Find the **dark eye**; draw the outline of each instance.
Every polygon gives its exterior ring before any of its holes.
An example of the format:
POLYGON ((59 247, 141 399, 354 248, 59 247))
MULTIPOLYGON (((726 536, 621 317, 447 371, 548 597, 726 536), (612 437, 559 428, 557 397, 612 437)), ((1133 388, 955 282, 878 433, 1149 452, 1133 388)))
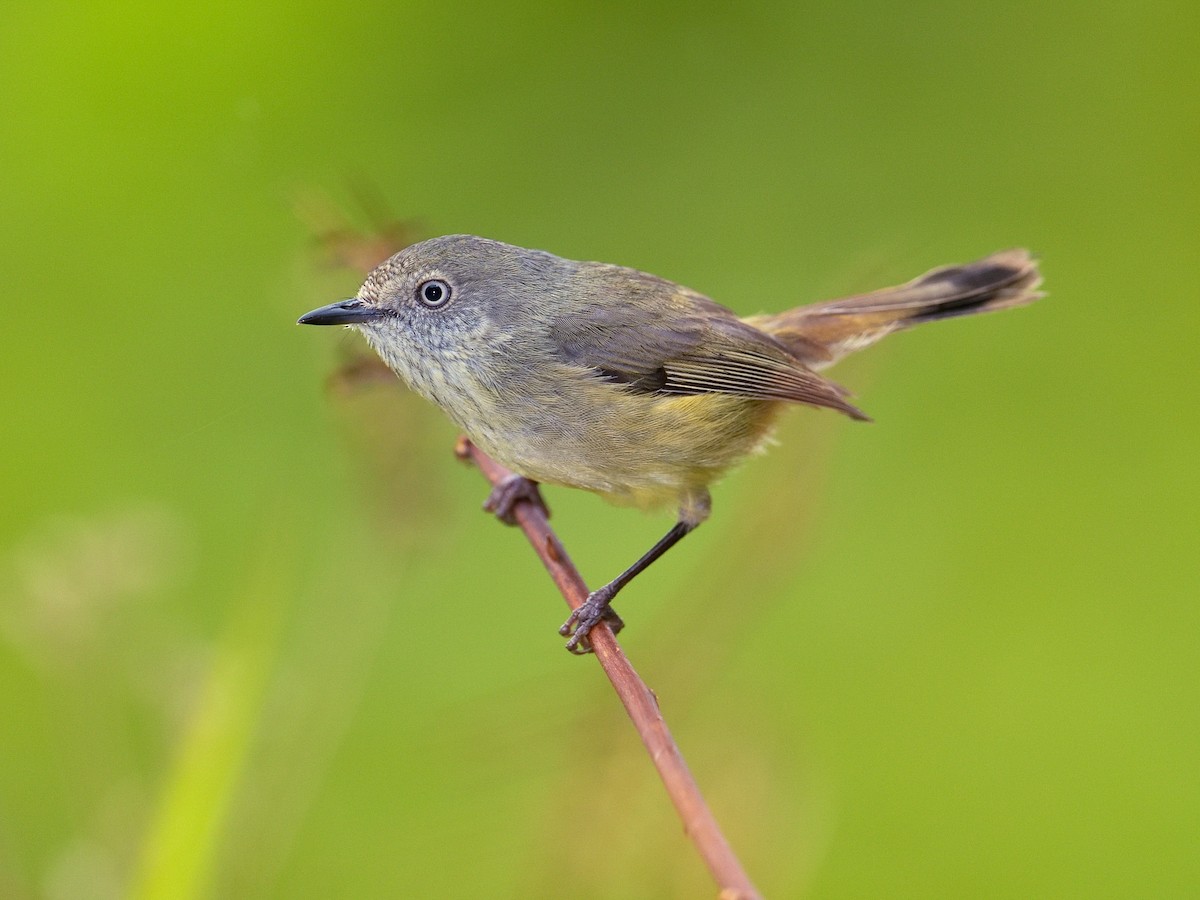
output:
POLYGON ((445 305, 451 298, 451 287, 446 281, 439 279, 431 279, 423 282, 418 286, 416 294, 419 301, 428 308, 438 308, 445 305))

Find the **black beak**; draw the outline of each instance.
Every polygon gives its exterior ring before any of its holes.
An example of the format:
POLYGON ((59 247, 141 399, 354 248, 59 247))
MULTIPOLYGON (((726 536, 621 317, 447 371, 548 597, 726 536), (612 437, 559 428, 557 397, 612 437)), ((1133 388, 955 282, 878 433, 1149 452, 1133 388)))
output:
POLYGON ((307 313, 298 319, 298 324, 321 325, 347 325, 364 323, 381 317, 385 314, 381 310, 370 306, 360 299, 354 298, 330 304, 307 313))

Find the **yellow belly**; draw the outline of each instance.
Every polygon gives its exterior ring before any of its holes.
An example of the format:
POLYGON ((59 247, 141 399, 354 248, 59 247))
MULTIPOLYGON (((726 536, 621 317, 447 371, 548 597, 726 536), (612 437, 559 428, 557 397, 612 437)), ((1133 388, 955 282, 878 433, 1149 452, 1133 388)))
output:
POLYGON ((576 385, 572 398, 522 398, 520 415, 502 412, 494 421, 462 424, 485 451, 515 471, 534 480, 590 490, 618 504, 649 508, 681 503, 696 495, 733 465, 764 445, 781 403, 721 394, 704 394, 684 396, 637 393, 600 381, 576 385))

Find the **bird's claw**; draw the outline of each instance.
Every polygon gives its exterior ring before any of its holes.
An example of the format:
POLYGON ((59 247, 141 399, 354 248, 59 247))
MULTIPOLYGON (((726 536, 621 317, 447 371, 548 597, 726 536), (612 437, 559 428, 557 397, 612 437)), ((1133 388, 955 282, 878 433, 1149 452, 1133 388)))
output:
POLYGON ((484 511, 492 513, 502 522, 508 525, 517 525, 513 508, 518 502, 525 501, 540 510, 547 519, 550 515, 550 511, 541 496, 536 482, 515 474, 507 477, 495 485, 483 505, 484 511))
POLYGON ((592 629, 602 621, 609 625, 614 635, 624 627, 623 619, 608 605, 610 600, 601 590, 591 593, 585 602, 573 611, 566 622, 559 628, 559 635, 570 636, 565 649, 576 655, 584 655, 594 651, 589 636, 592 629))

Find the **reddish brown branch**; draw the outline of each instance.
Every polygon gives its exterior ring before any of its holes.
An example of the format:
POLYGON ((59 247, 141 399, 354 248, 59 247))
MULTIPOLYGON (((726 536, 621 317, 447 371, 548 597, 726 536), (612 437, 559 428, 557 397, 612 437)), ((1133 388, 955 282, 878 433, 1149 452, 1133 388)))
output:
MULTIPOLYGON (((634 670, 607 624, 600 622, 589 635, 595 655, 634 724, 684 825, 685 832, 693 842, 719 887, 721 900, 751 900, 760 896, 726 839, 702 795, 666 725, 654 695, 634 670)), ((529 503, 521 501, 514 509, 514 517, 572 610, 580 606, 589 594, 586 586, 542 512, 529 503)), ((493 486, 513 474, 461 437, 455 450, 459 457, 475 464, 493 486)))

